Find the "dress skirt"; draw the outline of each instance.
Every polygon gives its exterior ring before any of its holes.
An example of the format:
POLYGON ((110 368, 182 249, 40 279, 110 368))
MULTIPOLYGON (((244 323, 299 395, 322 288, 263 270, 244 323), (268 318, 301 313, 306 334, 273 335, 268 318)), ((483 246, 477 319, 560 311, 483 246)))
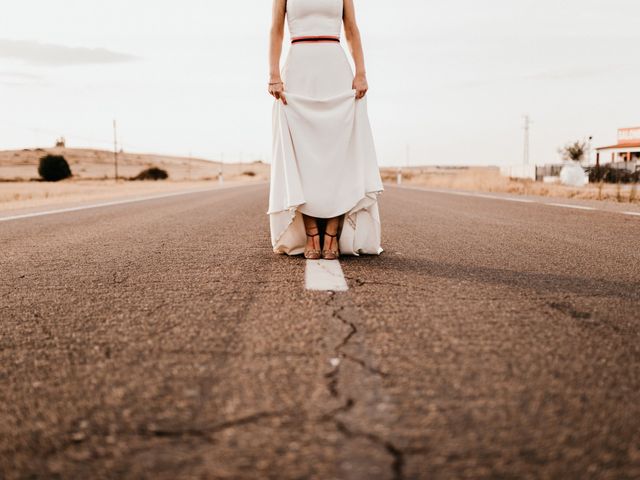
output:
POLYGON ((303 253, 306 237, 302 214, 320 218, 331 218, 345 214, 339 238, 339 246, 342 254, 380 254, 380 222, 377 197, 383 190, 367 109, 367 97, 355 100, 356 91, 352 87, 353 73, 343 48, 338 42, 303 43, 292 44, 282 71, 287 106, 275 99, 273 107, 273 148, 269 208, 271 238, 274 252, 292 255, 303 253))

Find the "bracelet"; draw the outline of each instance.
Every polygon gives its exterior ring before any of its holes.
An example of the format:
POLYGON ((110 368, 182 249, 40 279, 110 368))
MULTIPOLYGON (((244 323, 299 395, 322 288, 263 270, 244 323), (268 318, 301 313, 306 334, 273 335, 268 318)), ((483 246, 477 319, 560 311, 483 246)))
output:
POLYGON ((279 81, 281 82, 275 82, 269 83, 270 87, 272 85, 282 84, 284 82, 279 81))

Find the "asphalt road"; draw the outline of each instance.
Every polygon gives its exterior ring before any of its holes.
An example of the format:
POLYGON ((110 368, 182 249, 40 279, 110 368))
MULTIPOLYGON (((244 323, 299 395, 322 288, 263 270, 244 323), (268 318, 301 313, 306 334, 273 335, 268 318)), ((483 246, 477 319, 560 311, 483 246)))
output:
POLYGON ((342 293, 305 291, 303 259, 272 255, 269 242, 266 185, 250 186, 0 222, 0 477, 6 479, 406 479, 497 478, 628 479, 640 477, 640 216, 387 187, 381 199, 384 254, 340 260, 350 290, 342 293))

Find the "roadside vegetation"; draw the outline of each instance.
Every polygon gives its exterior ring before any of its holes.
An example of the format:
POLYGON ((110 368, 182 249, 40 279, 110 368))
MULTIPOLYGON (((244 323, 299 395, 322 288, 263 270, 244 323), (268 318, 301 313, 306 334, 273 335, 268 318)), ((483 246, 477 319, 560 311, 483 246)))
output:
POLYGON ((169 175, 167 171, 157 167, 150 167, 142 171, 137 175, 131 178, 132 181, 149 180, 156 181, 160 180, 164 180, 168 179, 169 175))
MULTIPOLYGON (((623 203, 631 203, 640 204, 640 196, 637 191, 638 176, 624 177, 625 181, 614 183, 598 181, 579 188, 565 186, 558 184, 549 184, 527 179, 519 179, 502 176, 497 167, 414 167, 402 169, 402 181, 404 185, 422 186, 440 189, 448 189, 529 195, 590 200, 605 200, 623 203)), ((383 168, 381 171, 383 182, 393 184, 397 182, 397 168, 383 168)))

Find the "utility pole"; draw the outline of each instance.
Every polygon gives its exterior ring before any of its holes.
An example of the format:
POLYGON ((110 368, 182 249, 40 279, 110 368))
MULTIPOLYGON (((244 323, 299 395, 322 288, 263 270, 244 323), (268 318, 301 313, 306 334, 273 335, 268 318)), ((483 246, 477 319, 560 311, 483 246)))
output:
POLYGON ((220 157, 220 161, 218 179, 220 185, 222 185, 224 183, 223 172, 224 156, 224 152, 222 152, 220 157))
POLYGON ((410 146, 407 142, 406 147, 406 166, 409 170, 410 166, 410 146))
POLYGON ((117 126, 115 118, 113 121, 113 128, 114 150, 114 157, 115 177, 115 181, 118 182, 118 161, 117 140, 117 126))
POLYGON ((587 166, 591 166, 592 162, 591 163, 592 151, 592 146, 593 136, 589 136, 588 138, 586 150, 586 160, 587 166))
POLYGON ((188 167, 188 179, 190 182, 192 178, 191 173, 192 156, 192 152, 190 151, 189 150, 188 167))
POLYGON ((530 129, 531 121, 529 115, 524 115, 524 141, 523 164, 528 167, 530 158, 530 129))

